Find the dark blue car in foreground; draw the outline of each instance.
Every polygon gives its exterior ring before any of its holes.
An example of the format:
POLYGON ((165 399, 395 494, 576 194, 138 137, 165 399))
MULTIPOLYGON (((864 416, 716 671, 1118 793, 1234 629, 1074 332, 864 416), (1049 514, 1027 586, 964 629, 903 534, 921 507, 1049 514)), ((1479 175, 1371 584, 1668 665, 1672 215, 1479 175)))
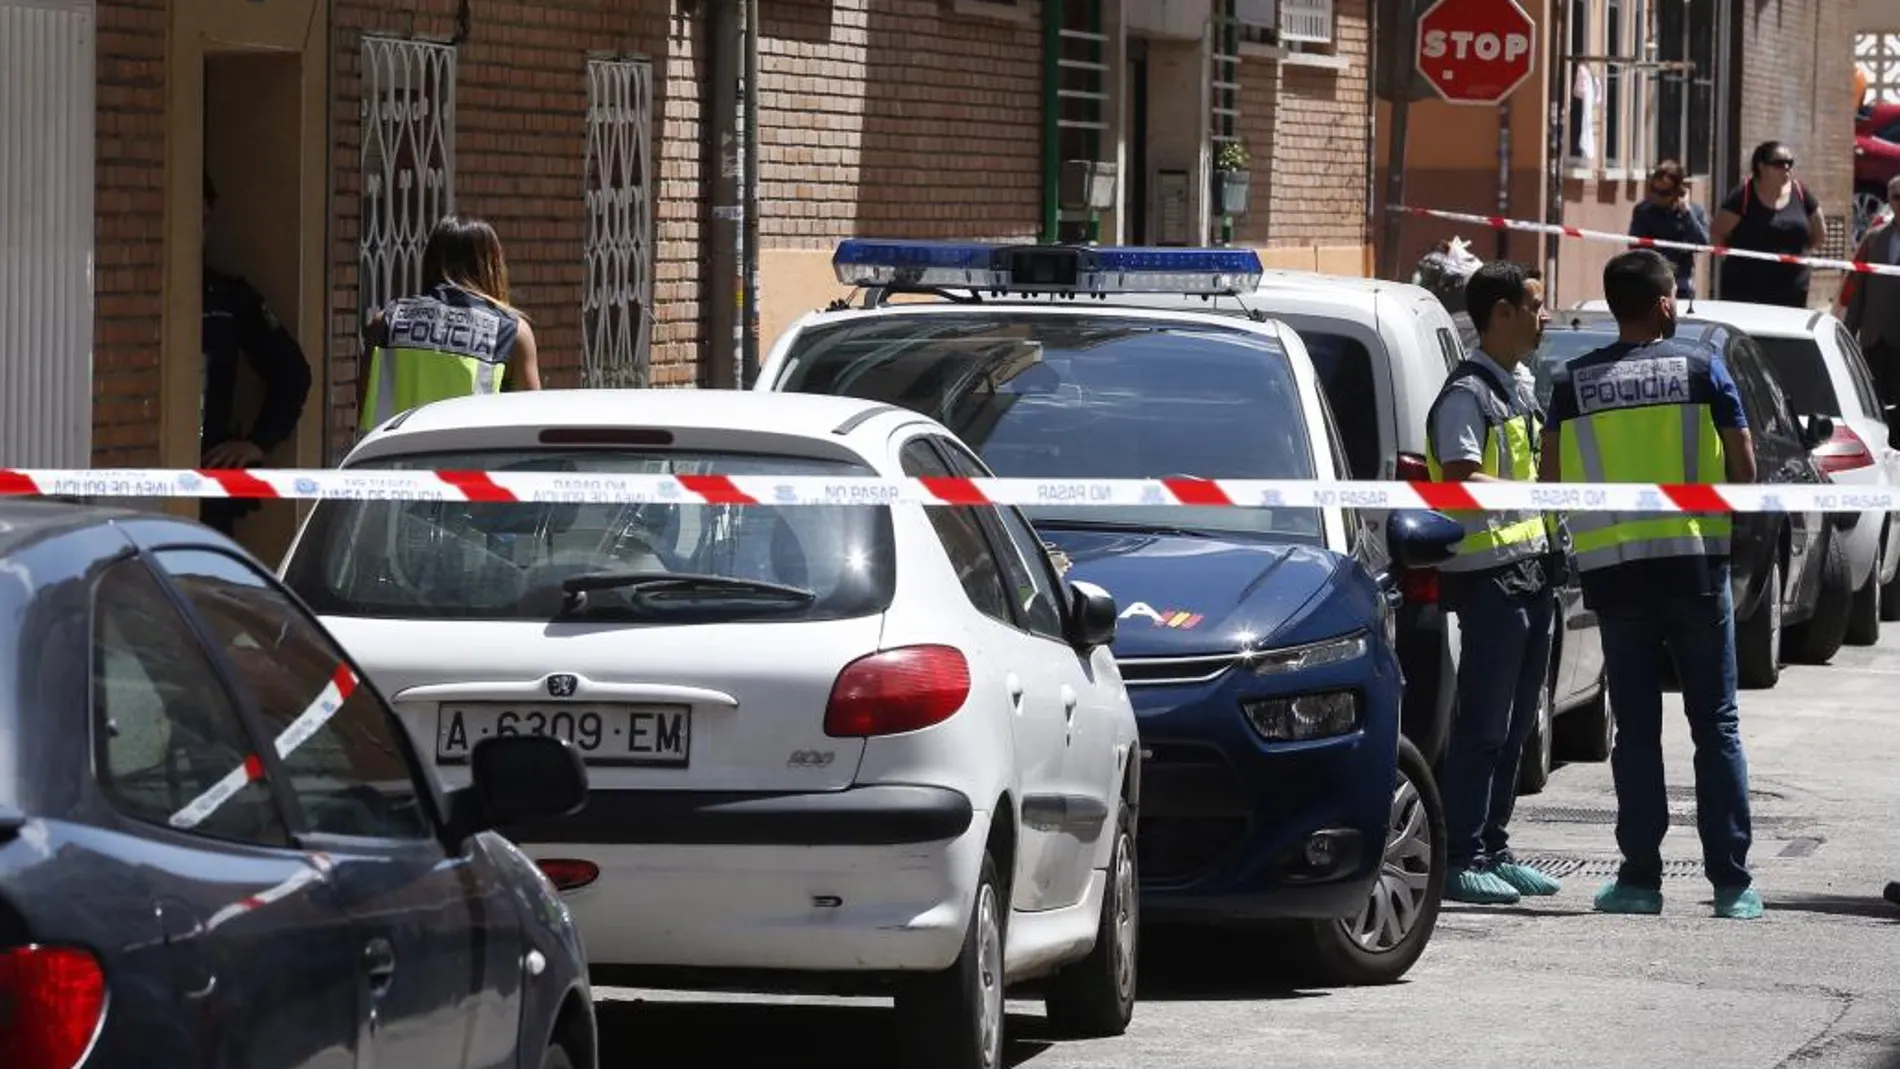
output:
MULTIPOLYGON (((1445 865, 1442 817, 1430 767, 1398 730, 1403 681, 1393 649, 1395 566, 1432 567, 1446 559, 1463 530, 1434 513, 1398 513, 1381 542, 1354 509, 1214 504, 1094 505, 1052 499, 1023 509, 1073 578, 1104 587, 1122 608, 1113 649, 1139 718, 1143 755, 1138 847, 1145 921, 1291 922, 1328 981, 1385 983, 1404 974, 1422 953, 1435 924, 1445 865)), ((1268 320, 1115 304, 1116 286, 1177 284, 1204 293, 1242 284, 1259 265, 1246 250, 1080 250, 846 242, 836 257, 842 283, 876 282, 860 307, 840 305, 800 320, 772 350, 758 388, 872 398, 926 413, 951 427, 997 476, 1058 479, 1349 479, 1334 422, 1297 334, 1268 320), (944 300, 885 303, 892 289, 944 300)))
POLYGON ((598 1064, 593 1008, 578 934, 552 885, 519 850, 487 830, 515 819, 569 813, 584 804, 588 783, 577 753, 559 739, 520 736, 477 745, 471 786, 445 795, 426 773, 387 704, 300 603, 231 542, 206 528, 164 517, 56 503, 0 500, 0 1066, 10 1069, 141 1066, 277 1069, 342 1069, 371 1064, 412 1069, 589 1069, 598 1064))

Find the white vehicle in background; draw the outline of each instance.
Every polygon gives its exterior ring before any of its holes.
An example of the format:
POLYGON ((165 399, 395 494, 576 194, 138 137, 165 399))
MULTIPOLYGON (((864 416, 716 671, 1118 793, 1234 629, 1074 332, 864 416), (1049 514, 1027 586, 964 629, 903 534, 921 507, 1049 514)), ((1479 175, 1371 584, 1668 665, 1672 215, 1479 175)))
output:
MULTIPOLYGON (((491 735, 556 733, 573 740, 588 764, 593 793, 578 815, 510 830, 566 896, 598 982, 781 989, 860 987, 895 994, 906 1066, 1001 1066, 1005 985, 1045 978, 1051 1022, 1071 1035, 1118 1035, 1130 1021, 1135 997, 1137 879, 1133 821, 1140 775, 1134 714, 1110 648, 1118 610, 1106 592, 1065 581, 1017 509, 896 504, 708 504, 686 498, 609 504, 424 501, 321 502, 307 520, 284 566, 285 578, 364 665, 450 788, 466 779, 470 745, 491 735)), ((935 462, 962 449, 939 423, 897 407, 841 398, 720 391, 592 391, 509 393, 429 404, 394 418, 358 445, 343 467, 511 472, 781 477, 903 477, 907 462, 935 462)))
MULTIPOLYGON (((1816 464, 1838 485, 1886 488, 1900 484, 1900 453, 1890 445, 1888 418, 1857 342, 1841 321, 1828 312, 1748 303, 1698 300, 1678 307, 1681 320, 1719 323, 1752 337, 1777 376, 1797 413, 1829 416, 1833 423, 1832 438, 1810 451, 1816 464)), ((1862 646, 1877 643, 1881 622, 1900 621, 1900 525, 1884 511, 1868 510, 1844 533, 1853 593, 1846 642, 1862 646)), ((1605 310, 1607 305, 1598 299, 1579 306, 1587 310, 1605 310)))

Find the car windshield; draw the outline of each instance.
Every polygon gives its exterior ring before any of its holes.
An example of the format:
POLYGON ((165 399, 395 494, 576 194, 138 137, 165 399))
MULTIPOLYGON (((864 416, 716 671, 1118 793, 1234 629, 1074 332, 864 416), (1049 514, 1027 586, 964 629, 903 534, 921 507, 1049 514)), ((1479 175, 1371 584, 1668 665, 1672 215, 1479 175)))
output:
MULTIPOLYGON (((778 389, 880 400, 929 415, 952 429, 1000 477, 1089 479, 1185 476, 1221 479, 1311 479, 1315 469, 1297 383, 1285 350, 1274 340, 1245 330, 1107 314, 1074 316, 1007 311, 862 317, 804 331, 792 346, 778 389)), ((1102 523, 1155 526, 1317 543, 1322 539, 1319 510, 1311 508, 1242 509, 1223 507, 1046 505, 1024 509, 1033 522, 1051 526, 1102 523)))
POLYGON ((1837 417, 1843 414, 1824 357, 1816 340, 1811 337, 1772 337, 1752 335, 1783 388, 1796 412, 1837 417))
MULTIPOLYGON (((887 506, 737 506, 690 503, 487 503, 377 500, 319 503, 286 569, 286 581, 321 615, 352 617, 471 620, 601 620, 660 623, 836 619, 882 612, 893 595, 895 549, 887 506)), ((418 454, 360 465, 365 468, 531 472, 760 476, 875 477, 863 464, 713 451, 545 450, 418 454)))

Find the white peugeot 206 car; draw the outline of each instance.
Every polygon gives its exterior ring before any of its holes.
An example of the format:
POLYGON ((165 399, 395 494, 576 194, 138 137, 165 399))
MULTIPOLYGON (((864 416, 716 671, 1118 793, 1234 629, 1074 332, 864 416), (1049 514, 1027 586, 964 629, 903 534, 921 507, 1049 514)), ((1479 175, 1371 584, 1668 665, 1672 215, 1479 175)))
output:
MULTIPOLYGON (((321 502, 311 513, 283 566, 285 578, 364 665, 449 786, 460 784, 472 745, 492 735, 558 733, 581 749, 593 785, 589 804, 575 816, 510 830, 567 896, 597 980, 667 986, 891 991, 905 1020, 906 1066, 1000 1066, 1006 985, 1044 979, 1051 1022, 1074 1035, 1118 1034, 1134 1004, 1137 899, 1133 832, 1139 785, 1135 718, 1110 648, 1118 608, 1101 589, 1068 582, 1015 508, 897 504, 710 504, 685 491, 656 501, 607 504, 398 500, 321 502)), ((577 485, 606 472, 721 477, 901 477, 904 462, 964 450, 940 423, 894 406, 842 398, 719 391, 598 391, 514 393, 429 404, 392 419, 350 453, 345 469, 569 473, 577 485)))

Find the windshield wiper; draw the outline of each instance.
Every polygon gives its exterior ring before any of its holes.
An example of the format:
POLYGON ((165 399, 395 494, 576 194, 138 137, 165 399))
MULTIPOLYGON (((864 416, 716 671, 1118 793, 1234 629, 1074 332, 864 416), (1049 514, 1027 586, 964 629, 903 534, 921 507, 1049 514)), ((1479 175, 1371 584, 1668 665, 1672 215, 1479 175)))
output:
POLYGON ((810 604, 818 595, 810 589, 767 581, 704 573, 642 572, 599 572, 570 576, 562 580, 561 589, 567 594, 570 609, 583 603, 588 592, 603 590, 630 590, 637 595, 668 589, 687 590, 700 593, 726 593, 736 595, 759 595, 810 604))
POLYGON ((1203 538, 1215 537, 1208 532, 1163 524, 1152 524, 1127 521, 1064 519, 1032 520, 1032 526, 1057 529, 1110 531, 1180 537, 1203 538))

